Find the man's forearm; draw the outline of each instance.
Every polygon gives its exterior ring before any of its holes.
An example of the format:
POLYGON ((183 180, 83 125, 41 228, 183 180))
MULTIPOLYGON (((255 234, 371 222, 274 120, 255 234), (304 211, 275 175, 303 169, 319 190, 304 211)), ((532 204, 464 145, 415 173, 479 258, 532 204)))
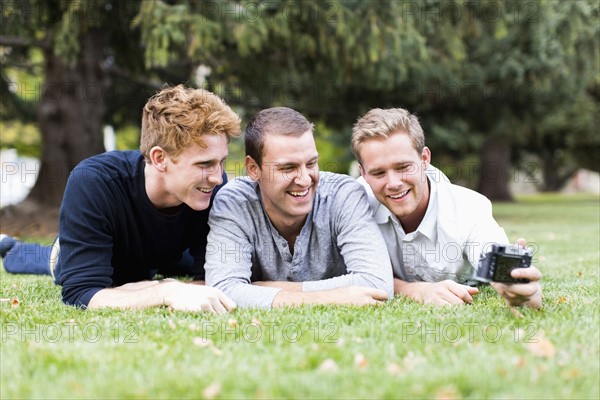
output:
POLYGON ((335 277, 317 281, 306 281, 302 283, 302 291, 327 291, 350 286, 357 286, 377 289, 385 291, 389 297, 393 297, 393 287, 392 274, 390 269, 389 276, 381 276, 364 273, 350 273, 335 277))
POLYGON ((283 290, 277 293, 272 302, 272 307, 296 306, 312 304, 333 304, 362 306, 379 304, 388 299, 387 293, 383 290, 365 287, 353 286, 349 286, 328 290, 304 292, 291 292, 283 290))
POLYGON ((158 306, 168 306, 174 310, 190 312, 208 312, 218 314, 225 313, 234 309, 237 305, 218 289, 201 285, 185 283, 170 279, 157 282, 141 282, 116 288, 99 290, 88 303, 88 308, 95 309, 107 307, 121 309, 144 308, 158 306))
POLYGON ((298 291, 292 291, 282 290, 277 294, 273 300, 272 307, 298 306, 308 304, 326 304, 326 296, 323 295, 323 291, 306 292, 298 291))
POLYGON ((120 287, 103 289, 96 293, 90 300, 87 309, 112 308, 126 309, 129 308, 143 308, 164 305, 164 297, 161 293, 162 291, 160 281, 144 281, 127 284, 120 287))

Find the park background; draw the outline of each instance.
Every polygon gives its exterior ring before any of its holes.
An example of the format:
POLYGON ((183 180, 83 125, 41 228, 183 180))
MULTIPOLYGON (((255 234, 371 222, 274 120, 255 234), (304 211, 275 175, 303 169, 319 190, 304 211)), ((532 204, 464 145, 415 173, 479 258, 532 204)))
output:
MULTIPOLYGON (((138 145, 141 110, 146 100, 164 85, 184 84, 205 88, 222 96, 242 117, 244 125, 257 110, 272 106, 291 106, 314 122, 322 170, 351 173, 353 158, 348 145, 352 124, 370 108, 404 107, 420 117, 435 164, 454 181, 477 190, 493 200, 513 201, 513 191, 559 191, 569 183, 577 190, 600 191, 597 175, 590 173, 600 171, 600 90, 599 7, 596 1, 279 1, 217 1, 3 0, 0 43, 2 106, 0 114, 1 148, 18 150, 2 153, 2 192, 15 192, 5 184, 23 183, 31 188, 25 203, 1 210, 4 228, 21 233, 49 233, 56 230, 56 214, 70 170, 82 159, 108 149, 135 149, 138 145)), ((227 170, 230 176, 243 175, 243 143, 234 140, 227 170)), ((4 199, 4 205, 17 200, 4 199)))
MULTIPOLYGON (((536 265, 545 273, 543 310, 509 310, 492 291, 484 289, 472 308, 439 309, 396 298, 388 306, 366 311, 341 306, 265 311, 243 310, 222 318, 158 310, 87 312, 60 305, 60 290, 43 277, 12 276, 0 270, 1 360, 1 398, 28 397, 206 397, 227 397, 598 398, 600 391, 600 277, 600 217, 598 172, 600 168, 600 3, 592 0, 366 1, 263 1, 1 0, 0 45, 2 201, 0 230, 43 243, 51 242, 57 230, 58 209, 69 171, 82 159, 109 149, 135 149, 138 145, 141 110, 146 100, 168 83, 201 87, 221 95, 246 122, 258 110, 272 106, 291 106, 314 122, 321 169, 355 174, 349 143, 352 124, 370 108, 405 107, 419 116, 436 164, 455 182, 479 191, 494 201, 494 214, 511 239, 525 235, 536 250, 536 265), (256 328, 273 326, 273 335, 256 337, 256 328), (564 195, 564 191, 584 191, 592 194, 564 195)), ((243 174, 243 142, 233 140, 226 169, 231 178, 243 174)))

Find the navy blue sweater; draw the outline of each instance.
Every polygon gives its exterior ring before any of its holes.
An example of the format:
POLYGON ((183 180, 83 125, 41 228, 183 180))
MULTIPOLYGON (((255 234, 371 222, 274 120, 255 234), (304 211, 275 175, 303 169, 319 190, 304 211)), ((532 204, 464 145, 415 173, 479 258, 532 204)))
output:
POLYGON ((144 160, 139 151, 114 151, 92 157, 83 161, 72 171, 68 181, 60 211, 59 233, 60 243, 60 257, 55 271, 57 283, 62 285, 63 301, 68 304, 85 308, 93 296, 100 290, 133 282, 150 279, 153 275, 177 264, 186 248, 194 258, 194 264, 187 273, 197 279, 204 279, 204 265, 207 235, 209 230, 207 222, 209 210, 195 211, 183 203, 174 215, 163 214, 153 206, 145 191, 144 160))

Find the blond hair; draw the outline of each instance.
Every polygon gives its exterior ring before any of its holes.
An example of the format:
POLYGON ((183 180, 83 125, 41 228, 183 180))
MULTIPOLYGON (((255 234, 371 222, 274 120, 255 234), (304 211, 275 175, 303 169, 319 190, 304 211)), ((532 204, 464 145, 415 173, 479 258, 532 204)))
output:
POLYGON ((406 110, 401 108, 385 109, 376 108, 371 110, 361 117, 353 127, 351 143, 353 153, 359 162, 361 162, 359 154, 360 146, 365 142, 369 140, 387 138, 394 134, 401 133, 407 134, 411 140, 413 146, 418 153, 421 154, 425 145, 425 139, 423 130, 420 125, 417 117, 406 110))
POLYGON ((182 85, 174 86, 162 90, 149 99, 143 109, 140 146, 140 150, 148 162, 151 147, 159 146, 172 156, 175 157, 192 144, 197 144, 202 147, 207 147, 202 140, 202 135, 226 135, 228 141, 233 137, 238 137, 240 133, 240 118, 221 98, 214 94, 202 89, 187 88, 182 85))

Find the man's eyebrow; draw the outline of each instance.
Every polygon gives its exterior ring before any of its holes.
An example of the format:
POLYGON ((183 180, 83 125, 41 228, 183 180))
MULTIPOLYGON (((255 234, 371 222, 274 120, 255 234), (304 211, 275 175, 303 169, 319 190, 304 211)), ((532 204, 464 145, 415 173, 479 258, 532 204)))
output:
MULTIPOLYGON (((414 165, 414 161, 400 161, 400 162, 393 163, 391 168, 405 167, 414 165)), ((379 172, 385 170, 385 168, 381 167, 377 167, 366 170, 368 171, 366 172, 370 174, 377 172, 379 172)))
POLYGON ((221 162, 226 160, 227 157, 224 158, 220 160, 217 159, 201 160, 194 162, 193 165, 212 164, 217 164, 221 162))
POLYGON ((276 164, 278 168, 282 169, 291 167, 295 167, 299 164, 292 162, 279 162, 276 164))
POLYGON ((384 171, 382 170, 384 169, 377 167, 376 168, 372 168, 367 170, 367 173, 372 174, 376 172, 384 171))

